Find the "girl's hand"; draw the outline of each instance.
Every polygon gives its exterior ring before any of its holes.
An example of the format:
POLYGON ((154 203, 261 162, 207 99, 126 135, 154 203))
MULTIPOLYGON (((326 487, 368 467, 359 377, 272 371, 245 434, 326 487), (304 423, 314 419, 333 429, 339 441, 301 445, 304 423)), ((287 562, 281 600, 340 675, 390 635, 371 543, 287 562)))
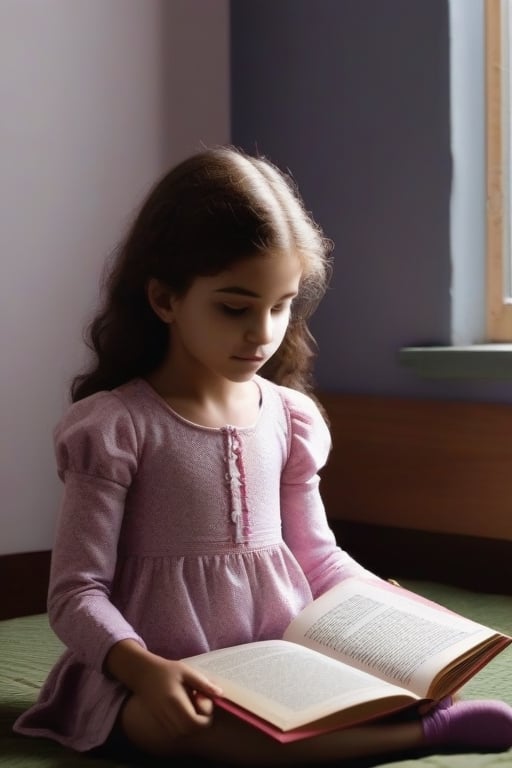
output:
POLYGON ((201 674, 179 661, 171 661, 160 658, 148 664, 148 665, 136 684, 134 691, 145 703, 148 710, 166 731, 173 737, 187 734, 197 728, 209 726, 212 721, 214 706, 212 698, 221 695, 222 691, 201 674))
POLYGON ((185 662, 165 659, 142 648, 135 640, 124 640, 113 646, 107 655, 106 666, 107 671, 137 695, 148 711, 172 738, 189 733, 195 729, 209 726, 212 721, 214 707, 212 698, 222 695, 222 690, 208 680, 205 676, 188 666, 185 662))

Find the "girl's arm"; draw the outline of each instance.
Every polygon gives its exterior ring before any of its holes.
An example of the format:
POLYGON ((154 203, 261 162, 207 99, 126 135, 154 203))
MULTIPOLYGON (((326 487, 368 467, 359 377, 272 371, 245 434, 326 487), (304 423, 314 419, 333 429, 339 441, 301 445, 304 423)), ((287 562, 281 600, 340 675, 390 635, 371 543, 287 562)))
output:
POLYGON ((55 432, 55 449, 58 472, 64 486, 60 513, 53 550, 48 599, 48 612, 51 625, 55 632, 80 662, 99 671, 103 668, 105 657, 112 645, 121 640, 130 639, 144 646, 142 639, 111 601, 111 590, 116 570, 118 542, 124 516, 125 500, 138 467, 138 450, 136 433, 129 413, 117 397, 106 391, 73 404, 55 432))
POLYGON ((350 576, 378 578, 339 547, 329 525, 321 496, 319 471, 326 463, 331 446, 331 437, 324 419, 315 403, 309 398, 301 393, 288 390, 286 399, 290 420, 289 456, 281 478, 281 510, 284 539, 303 569, 310 584, 313 596, 317 597, 331 587, 350 576))

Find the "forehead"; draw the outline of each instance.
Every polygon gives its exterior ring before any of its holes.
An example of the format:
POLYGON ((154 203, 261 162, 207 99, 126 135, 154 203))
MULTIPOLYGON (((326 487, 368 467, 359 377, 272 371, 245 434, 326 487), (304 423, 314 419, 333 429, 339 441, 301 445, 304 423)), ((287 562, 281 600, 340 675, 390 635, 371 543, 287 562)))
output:
POLYGON ((297 293, 302 275, 303 267, 299 257, 294 251, 270 251, 255 255, 237 262, 226 269, 212 276, 201 277, 196 279, 195 283, 196 287, 207 292, 219 292, 236 293, 249 296, 276 295, 280 296, 297 293))

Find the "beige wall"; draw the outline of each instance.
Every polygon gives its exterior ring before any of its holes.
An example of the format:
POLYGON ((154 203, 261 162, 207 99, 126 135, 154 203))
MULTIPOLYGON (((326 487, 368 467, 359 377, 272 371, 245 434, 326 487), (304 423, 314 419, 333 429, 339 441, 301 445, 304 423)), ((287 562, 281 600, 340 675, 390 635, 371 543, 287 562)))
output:
POLYGON ((0 554, 46 549, 51 546, 60 490, 55 471, 50 434, 65 405, 68 382, 83 360, 82 329, 93 310, 103 261, 116 242, 131 213, 150 184, 167 167, 204 144, 229 141, 229 99, 228 0, 0 0, 0 218, 0 347, 1 355, 0 554))

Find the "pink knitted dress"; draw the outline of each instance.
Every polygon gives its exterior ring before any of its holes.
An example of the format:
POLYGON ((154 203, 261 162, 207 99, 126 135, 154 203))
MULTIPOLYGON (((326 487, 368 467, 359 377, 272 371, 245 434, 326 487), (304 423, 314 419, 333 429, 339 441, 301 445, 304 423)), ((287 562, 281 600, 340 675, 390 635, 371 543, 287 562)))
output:
POLYGON ((53 558, 48 607, 51 626, 67 648, 48 676, 36 704, 18 718, 13 729, 20 734, 52 738, 81 752, 105 742, 128 690, 102 673, 106 654, 114 643, 129 637, 163 657, 176 659, 212 649, 255 640, 280 637, 288 623, 307 602, 349 575, 368 573, 337 546, 328 526, 318 487, 318 472, 330 452, 330 434, 315 404, 307 396, 256 377, 262 395, 258 421, 251 427, 204 428, 181 418, 140 378, 111 391, 98 393, 73 405, 55 431, 57 467, 65 489, 53 558))

